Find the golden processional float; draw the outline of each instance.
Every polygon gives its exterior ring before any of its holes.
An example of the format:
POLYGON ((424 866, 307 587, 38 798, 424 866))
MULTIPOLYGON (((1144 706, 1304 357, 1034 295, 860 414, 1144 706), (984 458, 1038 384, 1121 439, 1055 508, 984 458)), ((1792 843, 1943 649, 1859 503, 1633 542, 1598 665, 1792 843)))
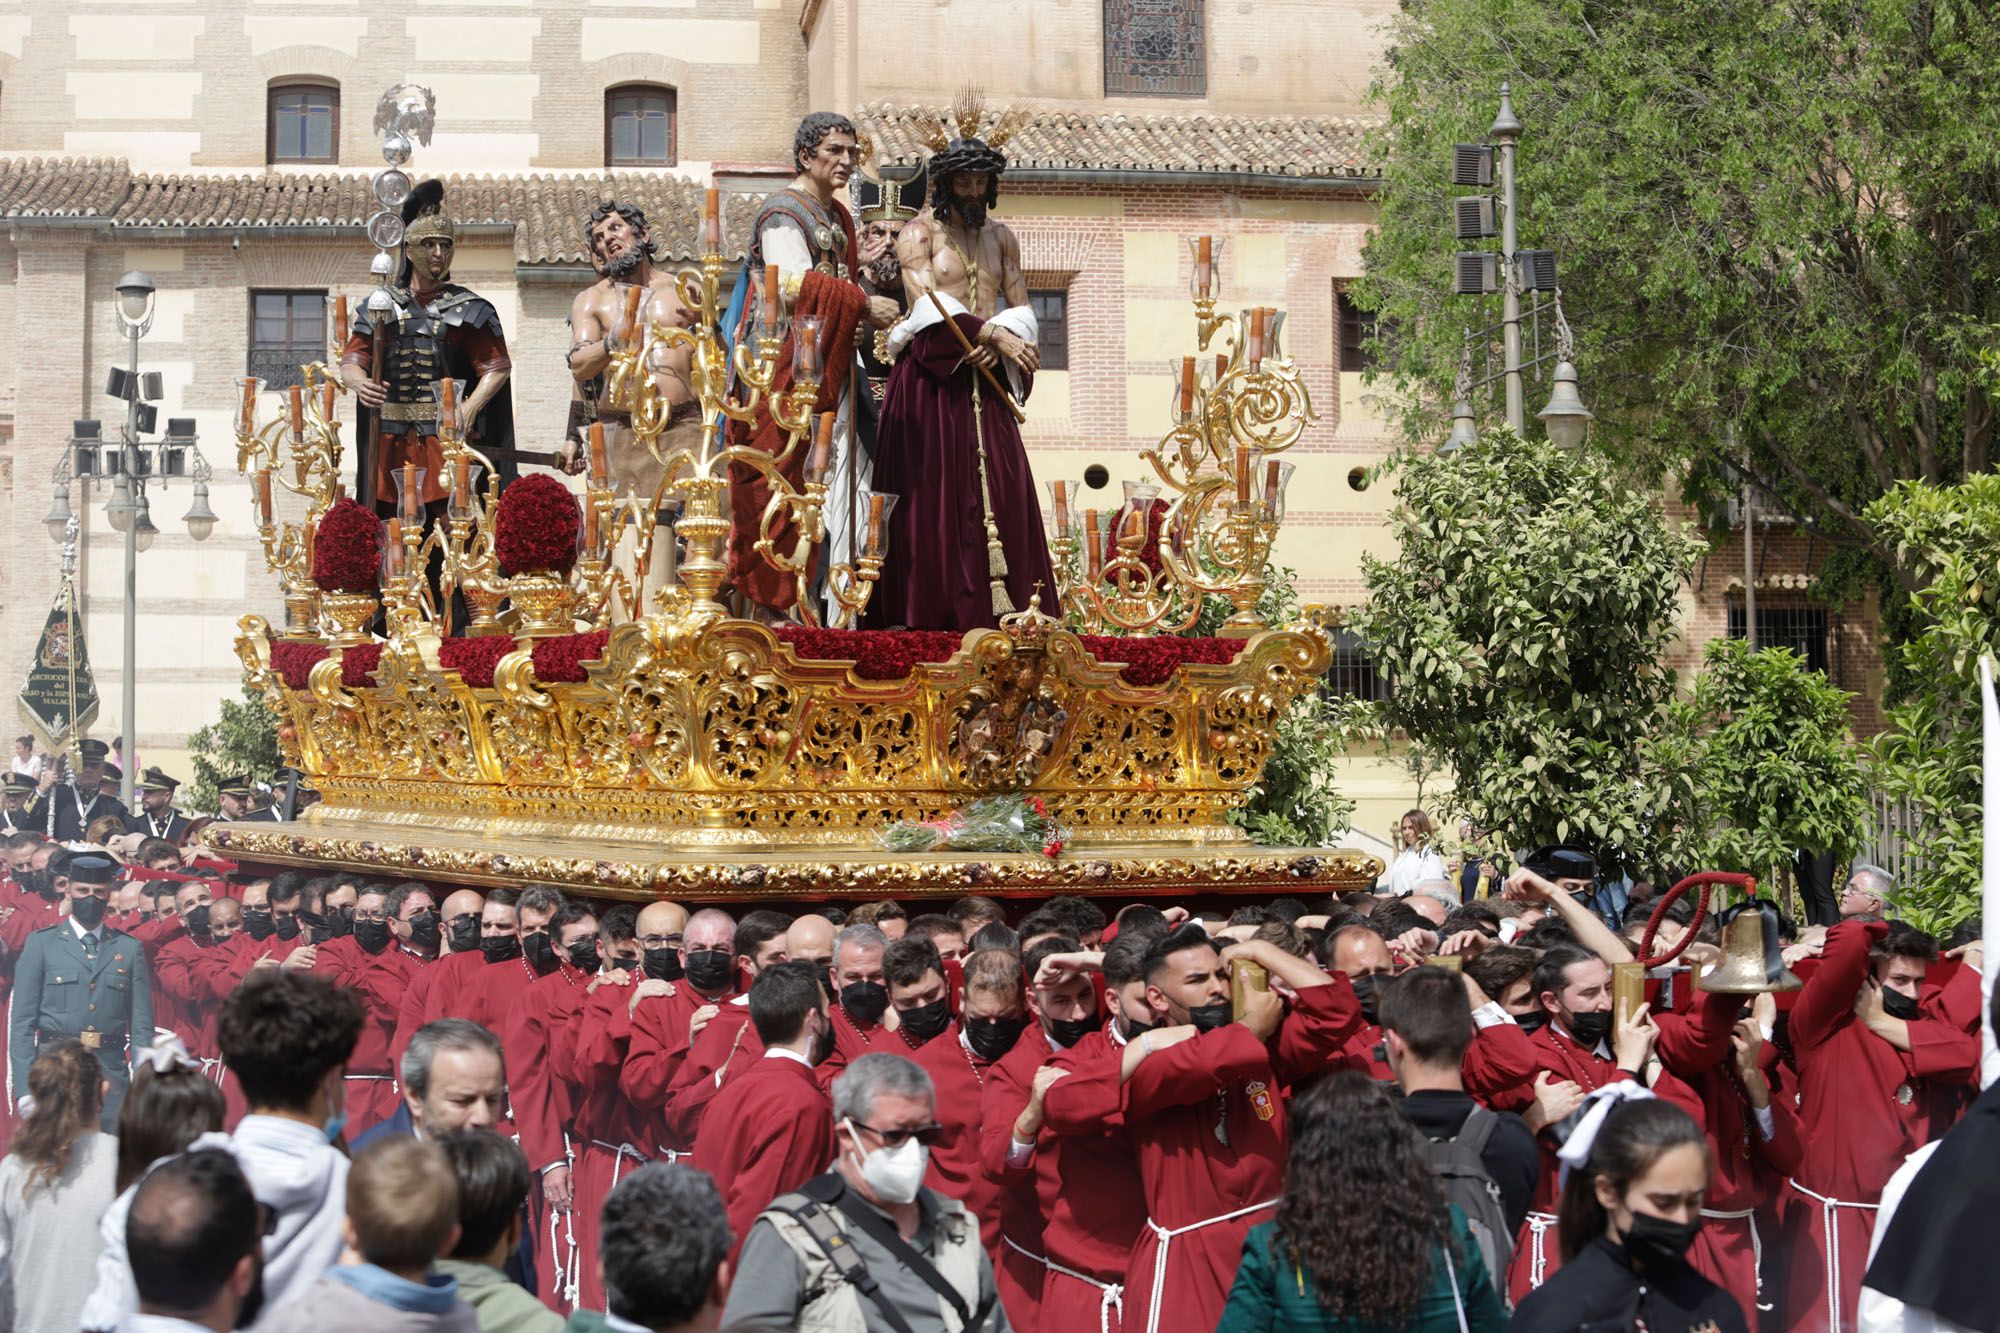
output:
POLYGON ((737 262, 727 257, 711 188, 700 265, 679 278, 693 328, 630 321, 616 332, 608 390, 639 446, 657 450, 669 414, 649 371, 660 348, 687 348, 704 425, 698 450, 674 458, 653 497, 614 491, 603 436, 592 430, 581 497, 526 476, 502 492, 490 460, 455 430, 450 380, 438 386, 450 496, 443 519, 425 526, 420 477, 398 477, 397 513, 366 546, 373 516, 344 497, 338 401, 347 298, 337 296, 328 352, 269 414, 262 381, 242 381, 237 465, 252 481, 263 551, 283 595, 283 627, 246 615, 236 644, 249 681, 276 715, 282 755, 323 798, 293 822, 212 824, 206 839, 246 864, 320 867, 484 885, 550 883, 598 895, 718 900, 1077 893, 1122 896, 1339 891, 1372 883, 1382 864, 1365 852, 1257 847, 1229 819, 1261 775, 1280 720, 1330 664, 1330 626, 1315 609, 1297 626, 1265 626, 1256 612, 1292 466, 1281 457, 1316 419, 1304 382, 1281 350, 1277 310, 1217 315, 1218 238, 1191 241, 1197 354, 1182 359, 1172 429, 1144 458, 1155 476, 1113 511, 1090 508, 1079 482, 1047 482, 1059 617, 1039 604, 967 634, 855 630, 884 561, 889 496, 862 497, 855 558, 827 569, 839 623, 776 627, 734 617, 723 603, 730 464, 754 467, 770 486, 756 548, 805 584, 823 544, 829 457, 813 410, 822 377, 810 328, 799 330, 789 390, 771 392, 787 329, 768 324, 731 348, 720 325, 737 262), (966 809, 1011 804, 1054 832, 1040 851, 953 850, 943 836, 966 809), (789 433, 779 458, 727 443, 724 423, 751 420, 761 406, 789 433), (1217 638, 1183 638, 1210 596, 1232 610, 1217 638), (801 490, 779 468, 798 449, 808 456, 801 490))

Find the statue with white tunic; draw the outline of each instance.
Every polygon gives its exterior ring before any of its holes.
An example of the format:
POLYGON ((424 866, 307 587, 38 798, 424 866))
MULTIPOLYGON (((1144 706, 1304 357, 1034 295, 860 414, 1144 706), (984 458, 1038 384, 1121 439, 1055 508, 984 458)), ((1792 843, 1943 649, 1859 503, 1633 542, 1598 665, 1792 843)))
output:
POLYGON ((1019 425, 1038 362, 1037 335, 1017 236, 990 216, 1006 161, 999 149, 1010 117, 1003 117, 987 142, 978 137, 984 111, 975 98, 965 98, 956 110, 959 135, 929 158, 932 206, 902 229, 896 246, 911 312, 889 335, 895 362, 882 407, 873 473, 873 487, 902 497, 889 519, 886 563, 867 609, 868 627, 963 631, 996 625, 1001 616, 1023 609, 1038 592, 1044 613, 1056 612, 1056 583, 1042 525, 1039 504, 1019 425))
MULTIPOLYGON (((858 160, 858 141, 852 122, 837 114, 821 112, 806 116, 794 138, 794 161, 799 173, 789 186, 764 199, 754 222, 746 259, 745 298, 734 333, 738 343, 762 326, 772 286, 789 323, 769 395, 752 422, 729 421, 729 444, 781 455, 788 437, 770 416, 767 403, 791 388, 795 367, 794 345, 806 327, 816 328, 821 383, 814 412, 842 414, 835 427, 834 452, 852 454, 849 390, 852 385, 856 340, 864 328, 891 326, 900 314, 896 301, 868 294, 857 281, 860 264, 857 229, 843 198, 858 160), (767 281, 767 265, 776 267, 776 284, 767 281)), ((798 597, 798 580, 756 550, 760 521, 769 498, 769 486, 758 469, 734 462, 730 467, 730 503, 733 520, 728 553, 729 581, 740 613, 769 621, 787 618, 817 621, 816 607, 798 597)), ((803 491, 809 450, 795 449, 782 468, 790 486, 803 491)), ((775 550, 791 550, 796 534, 788 513, 771 533, 775 550)))

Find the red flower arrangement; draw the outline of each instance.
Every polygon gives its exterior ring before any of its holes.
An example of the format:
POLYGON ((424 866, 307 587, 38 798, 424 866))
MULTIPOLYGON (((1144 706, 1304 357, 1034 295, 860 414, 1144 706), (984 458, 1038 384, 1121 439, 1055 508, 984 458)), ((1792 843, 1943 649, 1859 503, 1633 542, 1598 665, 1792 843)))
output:
POLYGON ((576 498, 563 484, 546 474, 537 474, 514 481, 503 493, 495 510, 494 550, 503 576, 545 572, 561 576, 567 574, 578 559, 581 512, 576 498))
POLYGON ((819 661, 852 661, 855 677, 865 680, 895 680, 909 677, 920 664, 947 662, 960 648, 964 635, 946 631, 857 631, 782 625, 773 627, 775 637, 793 648, 798 658, 819 661))
POLYGON ((1221 638, 1081 636, 1082 646, 1101 662, 1126 664, 1120 678, 1135 685, 1162 685, 1181 665, 1218 665, 1233 662, 1246 640, 1221 638))
MULTIPOLYGON (((855 631, 783 625, 773 627, 774 634, 803 660, 852 662, 858 679, 890 680, 908 677, 918 665, 947 662, 958 650, 964 636, 951 631, 855 631)), ((1121 676, 1128 684, 1161 685, 1183 664, 1226 664, 1234 660, 1244 640, 1219 638, 1081 636, 1082 646, 1101 662, 1126 664, 1121 676)))
POLYGON ((311 575, 315 584, 324 591, 336 593, 375 593, 379 586, 383 523, 372 511, 349 498, 341 498, 322 516, 315 535, 311 575))
MULTIPOLYGON (((330 655, 330 649, 324 644, 283 641, 272 644, 271 666, 290 690, 307 690, 312 669, 330 655)), ((377 643, 348 648, 342 658, 342 686, 350 689, 370 687, 374 684, 383 646, 377 643)))
POLYGON ((532 657, 535 680, 546 684, 567 683, 581 683, 588 679, 583 664, 602 658, 609 635, 605 630, 539 639, 533 644, 532 657))
POLYGON ((491 688, 494 684, 494 674, 499 661, 516 648, 516 641, 507 635, 470 638, 457 637, 446 639, 441 643, 439 659, 443 669, 457 672, 466 685, 473 688, 491 688))

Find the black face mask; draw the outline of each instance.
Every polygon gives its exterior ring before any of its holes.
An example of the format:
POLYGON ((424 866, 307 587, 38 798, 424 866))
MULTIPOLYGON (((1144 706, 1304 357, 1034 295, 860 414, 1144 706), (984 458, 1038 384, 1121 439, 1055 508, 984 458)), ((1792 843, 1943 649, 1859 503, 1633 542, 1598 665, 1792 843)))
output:
POLYGON ((309 942, 313 944, 324 942, 333 936, 327 918, 318 914, 302 912, 297 917, 306 932, 309 942))
POLYGON ((47 900, 53 900, 56 896, 53 879, 47 868, 37 870, 31 869, 22 871, 16 878, 25 890, 47 900))
POLYGON ((841 1007, 859 1024, 869 1026, 879 1022, 888 1008, 889 996, 886 986, 873 981, 858 981, 847 984, 840 990, 841 1007))
POLYGON ((831 959, 811 963, 815 970, 822 990, 827 996, 833 997, 836 993, 831 981, 831 959))
POLYGON ((244 931, 251 939, 261 941, 272 936, 275 928, 271 913, 263 909, 245 909, 244 914, 244 931))
POLYGON ((389 923, 385 921, 363 920, 353 923, 353 937, 357 945, 369 954, 381 954, 389 944, 391 933, 389 923))
POLYGON ((941 1033, 948 1027, 951 1020, 948 1002, 941 998, 925 1005, 899 1011, 902 1032, 917 1042, 927 1042, 941 1033))
POLYGON ((1121 1015, 1115 1020, 1119 1032, 1126 1042, 1137 1040, 1141 1035, 1160 1026, 1150 1021, 1134 1020, 1121 1015))
POLYGON ((1217 1002, 1189 1009, 1189 1021, 1201 1032, 1213 1031, 1229 1023, 1232 1019, 1232 1007, 1230 1001, 1222 1000, 1217 1002))
POLYGON ((586 973, 595 973, 600 967, 602 962, 597 942, 594 938, 587 937, 570 945, 567 950, 568 958, 572 966, 586 973))
POLYGON ((964 1027, 967 1043, 975 1055, 989 1063, 1002 1058, 1012 1049, 1029 1021, 1025 1018, 1005 1018, 967 1019, 964 1027))
POLYGON ((1634 1213, 1631 1225, 1622 1238, 1623 1245, 1629 1258, 1646 1270, 1656 1270, 1684 1263, 1686 1254, 1701 1226, 1701 1219, 1699 1215, 1684 1223, 1675 1223, 1646 1213, 1634 1213))
POLYGON ((728 988, 735 977, 734 955, 728 949, 688 949, 684 965, 686 978, 696 989, 706 992, 718 992, 728 988))
POLYGON ((81 898, 72 898, 70 904, 71 915, 85 930, 94 930, 103 923, 108 907, 106 900, 95 896, 81 898))
POLYGON ((1916 1020, 1919 1015, 1919 1002, 1903 993, 1884 987, 1881 994, 1884 1011, 1889 1017, 1905 1021, 1916 1020))
POLYGON ((1045 1019, 1045 1028, 1051 1039, 1061 1048, 1068 1049, 1100 1025, 1094 1016, 1080 1019, 1045 1019))
POLYGON ((835 1033, 828 1014, 825 1010, 820 1010, 821 1027, 809 1054, 809 1060, 815 1066, 820 1065, 833 1054, 836 1044, 835 1033))
POLYGON ((191 936, 206 937, 211 933, 210 917, 211 911, 209 904, 202 904, 181 913, 182 924, 191 936))
POLYGON ((327 938, 339 938, 352 934, 354 926, 354 910, 352 906, 336 907, 326 914, 327 938))
POLYGON ((1538 1008, 1527 1013, 1514 1015, 1516 1024, 1523 1032, 1532 1033, 1542 1028, 1548 1019, 1547 1011, 1538 1008))
POLYGON ((451 951, 455 953, 469 952, 479 947, 479 933, 480 921, 477 915, 466 913, 452 919, 447 928, 451 951))
POLYGON ((497 964, 513 960, 522 956, 523 949, 520 939, 511 935, 482 937, 479 942, 479 948, 488 964, 497 964))
POLYGON ((411 942, 414 947, 428 952, 437 948, 441 939, 441 927, 437 914, 430 910, 422 910, 412 915, 408 922, 411 933, 411 942))
POLYGON ((288 940, 298 937, 301 930, 301 921, 299 916, 295 914, 284 918, 273 917, 274 931, 278 938, 288 940))
POLYGON ((532 969, 539 975, 545 976, 554 971, 557 965, 556 949, 546 930, 527 933, 521 937, 522 952, 532 969))
POLYGON ((610 967, 628 974, 640 968, 640 960, 628 955, 615 955, 607 960, 610 967))
POLYGON ((672 947, 643 950, 642 969, 646 978, 672 981, 680 979, 684 974, 678 950, 672 947))
POLYGON ((1350 977, 1350 981, 1360 1006, 1361 1012, 1366 1022, 1372 1025, 1378 1023, 1377 1006, 1380 978, 1377 974, 1367 974, 1350 977))
POLYGON ((1606 1010, 1593 1013, 1583 1013, 1570 1016, 1565 1025, 1580 1045, 1589 1050, 1593 1050, 1610 1036, 1613 1016, 1612 1011, 1606 1010))

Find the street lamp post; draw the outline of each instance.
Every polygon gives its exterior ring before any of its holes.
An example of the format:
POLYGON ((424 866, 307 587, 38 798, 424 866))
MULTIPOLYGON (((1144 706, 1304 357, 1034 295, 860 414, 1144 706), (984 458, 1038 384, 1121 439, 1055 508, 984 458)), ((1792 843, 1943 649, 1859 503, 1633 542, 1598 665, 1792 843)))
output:
POLYGON ((117 286, 119 323, 129 342, 128 368, 111 370, 108 394, 126 400, 126 423, 115 450, 104 447, 100 421, 79 419, 52 475, 53 503, 45 522, 53 540, 62 542, 71 519, 70 486, 75 479, 110 476, 113 488, 103 511, 114 529, 124 534, 122 730, 121 800, 130 813, 135 792, 137 555, 151 546, 159 531, 152 516, 147 483, 186 476, 193 480, 193 502, 184 520, 193 539, 202 542, 212 533, 217 520, 209 504, 207 483, 212 471, 200 451, 192 418, 170 418, 164 440, 148 441, 158 413, 152 403, 163 396, 159 373, 140 374, 139 343, 152 324, 156 286, 146 273, 134 271, 123 275, 117 286))
POLYGON ((1466 331, 1467 350, 1456 387, 1453 431, 1439 452, 1456 452, 1477 441, 1470 410, 1470 394, 1498 380, 1503 381, 1507 424, 1518 434, 1525 434, 1524 370, 1552 359, 1556 362, 1549 405, 1538 414, 1552 443, 1567 449, 1581 444, 1592 416, 1578 393, 1571 334, 1563 314, 1554 251, 1519 248, 1516 148, 1525 127, 1512 106, 1510 84, 1501 84, 1499 109, 1489 129, 1489 143, 1454 145, 1452 185, 1491 188, 1497 183, 1499 194, 1454 198, 1453 205, 1456 234, 1461 241, 1499 237, 1499 254, 1484 250, 1460 251, 1454 256, 1455 295, 1501 295, 1501 323, 1478 330, 1476 336, 1485 345, 1497 327, 1502 343, 1502 370, 1478 380, 1471 377, 1470 352, 1476 334, 1466 331), (1521 296, 1524 291, 1536 293, 1537 354, 1524 358, 1521 296), (1551 293, 1558 344, 1552 356, 1540 351, 1541 292, 1551 293))

